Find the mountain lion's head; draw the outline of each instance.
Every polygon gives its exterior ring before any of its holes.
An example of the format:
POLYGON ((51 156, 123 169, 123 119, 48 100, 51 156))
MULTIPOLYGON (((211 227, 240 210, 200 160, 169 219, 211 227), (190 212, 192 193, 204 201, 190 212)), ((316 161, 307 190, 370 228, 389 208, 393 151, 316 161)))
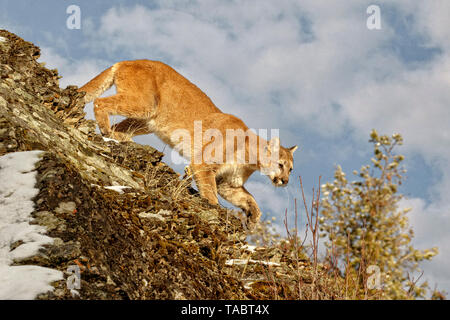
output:
POLYGON ((294 146, 290 148, 285 148, 280 145, 278 138, 272 138, 269 142, 265 149, 266 157, 267 157, 266 164, 263 166, 262 173, 268 176, 271 180, 273 185, 278 187, 287 185, 289 181, 289 176, 293 169, 293 154, 298 147, 299 146, 294 146))

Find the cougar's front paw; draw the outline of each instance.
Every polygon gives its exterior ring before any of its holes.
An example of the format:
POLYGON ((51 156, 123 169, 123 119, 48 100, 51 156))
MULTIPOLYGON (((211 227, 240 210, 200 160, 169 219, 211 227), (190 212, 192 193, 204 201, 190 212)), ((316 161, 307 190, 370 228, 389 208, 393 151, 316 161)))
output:
POLYGON ((260 220, 261 212, 258 206, 254 205, 250 205, 248 210, 246 210, 247 219, 246 221, 246 225, 247 229, 251 231, 252 230, 255 228, 259 221, 260 220))

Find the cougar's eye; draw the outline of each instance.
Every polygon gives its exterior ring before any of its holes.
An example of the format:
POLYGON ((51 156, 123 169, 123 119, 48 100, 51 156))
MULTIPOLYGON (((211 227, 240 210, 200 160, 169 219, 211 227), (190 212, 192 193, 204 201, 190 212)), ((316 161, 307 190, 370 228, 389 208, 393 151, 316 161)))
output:
POLYGON ((282 169, 283 169, 283 164, 281 163, 279 163, 279 168, 282 169))

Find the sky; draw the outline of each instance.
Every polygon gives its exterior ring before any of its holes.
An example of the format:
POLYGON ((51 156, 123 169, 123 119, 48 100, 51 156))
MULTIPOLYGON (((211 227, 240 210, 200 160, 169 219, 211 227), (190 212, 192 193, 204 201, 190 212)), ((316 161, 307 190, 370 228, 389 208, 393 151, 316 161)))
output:
MULTIPOLYGON (((373 150, 368 141, 370 131, 374 128, 381 134, 401 133, 405 143, 397 151, 405 156, 406 179, 400 190, 406 197, 400 205, 414 208, 408 215, 415 234, 414 245, 420 249, 438 246, 441 253, 431 261, 420 264, 430 285, 450 292, 450 235, 450 205, 446 199, 450 191, 450 23, 448 17, 450 2, 443 0, 417 1, 368 1, 362 0, 328 1, 314 0, 244 1, 67 1, 45 0, 32 2, 0 0, 0 25, 41 47, 42 54, 40 60, 59 70, 61 87, 71 84, 80 86, 117 61, 139 59, 160 60, 170 65, 204 91, 222 111, 239 116, 250 128, 261 129, 279 128, 282 146, 300 145, 295 154, 293 177, 287 188, 274 188, 266 177, 254 174, 245 185, 262 208, 264 218, 276 217, 280 231, 286 207, 291 217, 294 198, 300 199, 298 176, 302 177, 307 197, 311 196, 311 190, 318 187, 318 178, 322 175, 322 183, 333 180, 334 167, 339 163, 352 181, 352 172, 369 163, 373 150), (80 29, 68 29, 67 22, 72 13, 66 11, 71 4, 79 6, 81 14, 80 29), (369 29, 367 7, 377 5, 380 10, 380 29, 369 29)), ((170 150, 154 136, 135 137, 136 142, 152 145, 166 153, 165 161, 171 163, 170 150)), ((88 117, 93 118, 92 104, 88 104, 86 110, 88 117)), ((177 165, 177 171, 182 172, 183 166, 177 165)), ((106 95, 115 93, 111 89, 106 95)))

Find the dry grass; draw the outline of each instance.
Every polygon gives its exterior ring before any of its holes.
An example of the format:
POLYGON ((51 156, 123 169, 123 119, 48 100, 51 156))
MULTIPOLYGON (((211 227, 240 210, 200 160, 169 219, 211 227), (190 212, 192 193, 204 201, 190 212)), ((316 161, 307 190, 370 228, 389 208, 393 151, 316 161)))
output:
MULTIPOLYGON (((343 258, 338 256, 337 251, 333 243, 322 262, 319 258, 320 179, 318 189, 312 189, 312 197, 309 205, 305 196, 303 183, 301 177, 299 177, 300 190, 303 204, 305 227, 304 235, 300 236, 299 220, 300 216, 297 199, 294 199, 294 228, 290 229, 288 223, 288 213, 286 209, 283 223, 286 231, 286 238, 282 239, 271 227, 271 221, 264 221, 258 225, 251 237, 258 245, 269 250, 276 249, 283 253, 283 263, 275 267, 270 264, 255 265, 249 263, 252 259, 252 253, 244 254, 241 258, 246 261, 240 269, 232 272, 235 277, 242 279, 256 279, 250 290, 258 299, 281 299, 285 300, 296 299, 304 300, 331 299, 379 299, 383 296, 381 290, 369 290, 367 286, 367 276, 365 269, 364 248, 358 270, 354 270, 349 263, 349 243, 347 243, 347 254, 343 268, 339 268, 338 264, 343 258)), ((192 182, 192 175, 188 166, 183 177, 179 180, 163 181, 162 167, 148 164, 144 173, 145 188, 149 189, 166 188, 174 201, 184 200, 192 196, 187 190, 192 182)), ((132 136, 132 131, 122 134, 132 136)), ((412 291, 416 281, 411 281, 412 285, 412 291)))
MULTIPOLYGON (((304 236, 300 236, 299 231, 300 212, 296 199, 294 199, 294 226, 291 230, 288 224, 288 210, 285 211, 284 225, 286 232, 286 239, 280 239, 275 243, 268 245, 267 250, 271 248, 279 248, 283 254, 281 267, 275 267, 268 265, 262 266, 264 279, 251 288, 261 294, 256 296, 261 299, 306 300, 337 299, 341 300, 378 299, 382 298, 382 290, 369 289, 367 285, 368 277, 366 270, 365 258, 361 256, 361 263, 357 271, 350 266, 348 256, 343 259, 344 266, 339 269, 339 260, 342 264, 342 257, 338 256, 336 246, 332 243, 324 258, 320 260, 319 253, 320 188, 312 189, 312 198, 309 205, 304 193, 303 183, 300 176, 300 190, 302 196, 305 226, 304 236)), ((259 238, 268 239, 271 235, 263 234, 259 238)), ((267 228, 261 228, 264 232, 269 233, 267 228)), ((248 270, 247 266, 244 270, 248 270)))

